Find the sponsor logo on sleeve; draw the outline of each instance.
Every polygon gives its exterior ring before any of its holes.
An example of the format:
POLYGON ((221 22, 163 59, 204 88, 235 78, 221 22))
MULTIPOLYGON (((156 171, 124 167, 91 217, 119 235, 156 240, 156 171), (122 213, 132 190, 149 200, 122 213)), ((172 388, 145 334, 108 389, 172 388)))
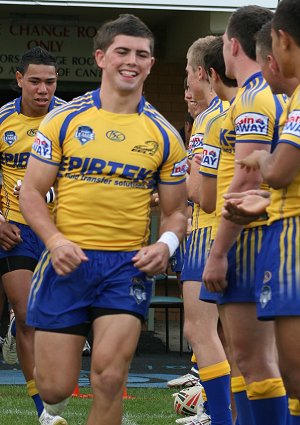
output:
POLYGON ((75 138, 77 138, 80 142, 83 145, 90 141, 95 139, 95 133, 94 133, 92 128, 88 126, 79 126, 75 133, 75 138))
POLYGON ((175 163, 171 174, 172 177, 176 177, 183 176, 186 174, 187 166, 187 158, 184 158, 182 161, 175 163))
POLYGON ((34 142, 32 148, 32 150, 45 159, 51 159, 52 157, 52 143, 48 138, 38 131, 34 142))
POLYGON ((17 136, 15 132, 16 131, 10 130, 5 132, 3 138, 4 142, 8 144, 8 145, 12 145, 16 140, 17 142, 17 136))
POLYGON ((201 150, 203 147, 203 141, 204 137, 203 133, 195 133, 191 138, 189 142, 188 149, 188 155, 189 157, 193 155, 194 153, 198 153, 195 151, 201 150))
POLYGON ((262 114, 256 113, 245 113, 240 115, 239 115, 235 121, 235 131, 237 135, 249 135, 253 134, 262 135, 268 135, 269 121, 269 117, 262 114))
POLYGON ((213 146, 208 145, 204 145, 203 150, 203 155, 201 165, 212 169, 218 169, 219 159, 220 161, 220 155, 221 149, 213 146))
POLYGON ((282 134, 289 134, 298 137, 300 137, 300 110, 294 110, 289 113, 289 114, 284 126, 282 134))

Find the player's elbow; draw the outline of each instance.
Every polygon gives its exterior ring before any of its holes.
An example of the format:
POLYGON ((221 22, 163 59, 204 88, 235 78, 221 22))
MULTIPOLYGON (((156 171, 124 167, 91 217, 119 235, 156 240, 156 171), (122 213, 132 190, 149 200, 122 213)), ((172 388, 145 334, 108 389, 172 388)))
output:
POLYGON ((201 203, 200 202, 200 199, 198 191, 194 189, 195 190, 188 190, 188 199, 193 202, 197 204, 201 203))
POLYGON ((210 199, 201 199, 200 197, 200 206, 203 211, 208 214, 210 214, 214 212, 216 207, 216 200, 212 197, 208 198, 210 199))
POLYGON ((266 176, 265 180, 268 185, 272 188, 276 190, 281 189, 288 186, 292 181, 294 179, 290 177, 292 176, 287 175, 279 177, 280 176, 273 175, 269 175, 271 176, 266 176))

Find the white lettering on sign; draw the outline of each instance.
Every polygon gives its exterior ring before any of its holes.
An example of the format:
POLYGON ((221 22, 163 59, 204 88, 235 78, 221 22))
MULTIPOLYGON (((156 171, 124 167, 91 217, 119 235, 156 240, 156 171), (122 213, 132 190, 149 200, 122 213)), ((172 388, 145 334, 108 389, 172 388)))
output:
MULTIPOLYGON (((4 19, 0 19, 1 38, 6 41, 1 48, 0 59, 0 79, 11 79, 15 77, 16 68, 22 54, 33 47, 40 46, 47 50, 55 56, 58 64, 58 75, 60 80, 94 82, 99 82, 100 78, 100 71, 95 64, 92 52, 92 41, 98 29, 99 24, 66 22, 59 24, 53 23, 53 18, 50 22, 36 22, 30 23, 30 16, 19 22, 10 22, 4 19)), ((58 23, 60 19, 58 16, 56 20, 58 23)))

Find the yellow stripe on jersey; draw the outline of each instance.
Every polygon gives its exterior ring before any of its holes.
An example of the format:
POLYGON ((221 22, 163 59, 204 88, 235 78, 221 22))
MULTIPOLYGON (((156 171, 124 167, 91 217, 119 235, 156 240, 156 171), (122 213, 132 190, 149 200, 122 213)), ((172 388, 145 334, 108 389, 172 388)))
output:
MULTIPOLYGON (((300 171, 291 183, 287 187, 276 190, 272 190, 272 201, 267 210, 269 217, 269 224, 277 220, 294 216, 300 216, 300 193, 299 189, 300 185, 300 171)), ((300 148, 300 84, 294 92, 284 113, 282 119, 284 123, 278 144, 281 143, 286 143, 298 149, 300 148)))
POLYGON ((138 113, 130 114, 115 114, 102 109, 99 89, 75 99, 56 112, 50 113, 42 123, 31 154, 40 160, 59 167, 57 182, 56 225, 64 235, 85 249, 124 250, 134 250, 148 244, 150 211, 150 196, 157 184, 178 184, 185 181, 186 161, 186 153, 181 139, 176 130, 147 102, 142 98, 138 108, 138 113))
MULTIPOLYGON (((17 98, 3 106, 0 110, 0 138, 1 164, 3 179, 1 195, 2 208, 4 217, 8 220, 12 220, 21 223, 26 224, 19 208, 18 198, 12 194, 18 180, 23 180, 31 150, 38 128, 44 116, 38 117, 27 117, 21 113, 21 98, 17 98)), ((62 105, 66 102, 54 96, 50 104, 49 110, 56 108, 62 105)), ((53 207, 53 204, 49 204, 50 211, 53 207)))

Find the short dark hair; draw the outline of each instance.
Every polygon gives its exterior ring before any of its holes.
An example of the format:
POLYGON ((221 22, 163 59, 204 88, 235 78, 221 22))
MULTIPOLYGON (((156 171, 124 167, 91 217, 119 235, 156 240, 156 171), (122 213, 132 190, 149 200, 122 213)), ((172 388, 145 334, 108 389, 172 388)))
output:
POLYGON ((281 0, 276 9, 272 23, 272 27, 273 27, 275 31, 283 30, 292 36, 296 43, 300 46, 300 30, 299 26, 300 18, 300 2, 297 0, 281 0))
POLYGON ((255 35, 261 28, 264 24, 272 19, 274 15, 272 11, 266 8, 258 6, 252 5, 248 5, 240 8, 232 14, 229 19, 228 24, 226 29, 227 33, 229 39, 236 38, 240 43, 246 55, 252 60, 256 60, 256 46, 255 35))
POLYGON ((217 36, 210 43, 207 47, 203 58, 204 66, 209 76, 211 76, 211 68, 215 69, 224 84, 229 87, 237 87, 237 80, 228 78, 225 73, 225 64, 223 54, 223 40, 221 36, 217 36))
POLYGON ((136 16, 131 14, 121 14, 117 19, 109 21, 105 23, 100 27, 95 36, 94 41, 93 48, 94 54, 97 49, 100 49, 106 51, 109 46, 113 43, 114 39, 117 35, 125 35, 129 36, 145 38, 150 41, 150 48, 152 56, 154 52, 154 36, 152 32, 143 21, 136 16))
POLYGON ((256 35, 256 44, 259 49, 260 53, 260 54, 264 60, 266 60, 268 55, 273 52, 272 51, 272 39, 271 35, 272 21, 270 21, 265 24, 261 28, 256 35))
POLYGON ((55 57, 50 53, 46 50, 39 46, 38 46, 29 50, 23 54, 17 66, 17 71, 18 71, 23 75, 25 74, 30 64, 43 65, 53 66, 54 67, 56 71, 58 66, 55 57))

